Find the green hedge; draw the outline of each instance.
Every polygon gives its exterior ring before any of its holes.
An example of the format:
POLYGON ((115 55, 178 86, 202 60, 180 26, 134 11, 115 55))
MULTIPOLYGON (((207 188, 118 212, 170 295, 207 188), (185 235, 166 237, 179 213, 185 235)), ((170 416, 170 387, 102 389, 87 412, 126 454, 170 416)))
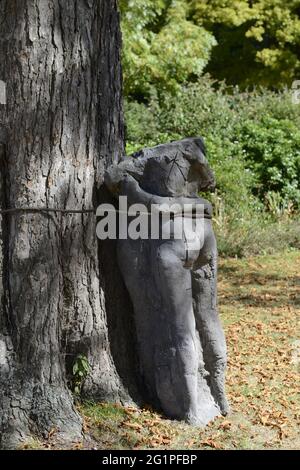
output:
MULTIPOLYGON (((289 224, 292 216, 296 217, 300 204, 300 106, 292 104, 291 93, 287 90, 279 93, 263 90, 242 93, 236 88, 227 88, 222 84, 216 84, 208 77, 204 77, 196 83, 183 87, 176 96, 167 93, 158 100, 154 98, 147 104, 135 102, 125 102, 125 110, 127 129, 127 152, 131 153, 139 148, 189 136, 202 135, 205 139, 209 161, 216 174, 217 182, 217 192, 210 197, 215 206, 215 221, 221 250, 224 254, 241 255, 259 251, 272 250, 273 246, 269 236, 270 230, 282 235, 283 231, 276 228, 278 224, 289 224), (264 240, 257 241, 257 233, 261 234, 264 240), (251 239, 256 240, 251 245, 251 239)), ((293 236, 289 237, 290 243, 283 237, 285 246, 298 246, 297 222, 291 221, 293 236)))

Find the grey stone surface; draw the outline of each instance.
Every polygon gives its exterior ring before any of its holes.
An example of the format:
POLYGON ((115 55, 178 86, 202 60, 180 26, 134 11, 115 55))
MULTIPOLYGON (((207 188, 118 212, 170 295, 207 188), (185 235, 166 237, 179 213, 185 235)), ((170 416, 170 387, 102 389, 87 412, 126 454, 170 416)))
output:
POLYGON ((209 191, 215 188, 214 176, 205 157, 205 148, 201 138, 191 138, 145 149, 129 157, 125 157, 118 165, 111 166, 105 176, 106 185, 115 197, 126 194, 129 204, 142 203, 150 210, 151 204, 176 203, 183 207, 184 203, 204 205, 203 234, 200 250, 191 248, 185 239, 131 240, 118 240, 118 261, 127 288, 133 302, 138 346, 139 372, 148 394, 148 400, 163 410, 168 417, 186 421, 192 424, 204 425, 218 415, 229 413, 224 388, 224 381, 226 362, 226 343, 217 310, 217 248, 211 220, 211 204, 197 195, 199 191, 209 191))

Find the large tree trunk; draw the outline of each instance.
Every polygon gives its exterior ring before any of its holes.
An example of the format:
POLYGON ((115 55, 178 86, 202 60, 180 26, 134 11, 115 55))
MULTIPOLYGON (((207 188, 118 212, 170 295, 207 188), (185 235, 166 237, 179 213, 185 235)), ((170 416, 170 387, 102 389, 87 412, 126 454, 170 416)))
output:
MULTIPOLYGON (((0 5, 0 79, 7 83, 8 104, 1 107, 0 125, 2 129, 0 195, 0 208, 47 207, 63 209, 89 209, 96 206, 105 167, 123 153, 123 126, 121 108, 120 36, 116 0, 1 0, 0 5)), ((62 437, 73 439, 81 436, 81 420, 74 408, 71 394, 67 387, 68 374, 77 354, 81 353, 87 356, 92 368, 84 387, 84 394, 102 399, 126 400, 127 395, 113 361, 108 336, 105 303, 105 277, 99 268, 99 250, 95 234, 95 217, 92 213, 64 215, 43 212, 39 213, 16 213, 2 216, 0 236, 0 295, 0 447, 14 447, 32 434, 45 435, 54 427, 62 437)))

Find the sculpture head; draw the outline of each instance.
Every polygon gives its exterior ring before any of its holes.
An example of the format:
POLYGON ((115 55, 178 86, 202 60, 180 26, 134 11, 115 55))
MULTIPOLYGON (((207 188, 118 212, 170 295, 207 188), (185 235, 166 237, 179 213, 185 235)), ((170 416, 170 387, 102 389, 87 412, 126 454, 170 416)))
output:
POLYGON ((205 154, 205 146, 201 137, 189 138, 144 149, 131 156, 143 162, 144 171, 138 179, 141 186, 145 191, 162 196, 196 196, 198 191, 212 191, 215 187, 215 180, 214 175, 208 164, 205 154))

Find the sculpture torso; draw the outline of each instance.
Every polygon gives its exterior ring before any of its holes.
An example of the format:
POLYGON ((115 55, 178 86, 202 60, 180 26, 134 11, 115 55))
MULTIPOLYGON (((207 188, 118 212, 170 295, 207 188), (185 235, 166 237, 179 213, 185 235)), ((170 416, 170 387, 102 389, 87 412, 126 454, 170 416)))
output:
MULTIPOLYGON (((130 157, 126 157, 117 165, 110 168, 106 176, 106 184, 114 195, 128 195, 129 204, 142 203, 150 210, 152 204, 177 204, 181 208, 190 203, 190 213, 184 216, 193 220, 193 211, 199 203, 203 208, 201 229, 193 233, 194 239, 187 240, 189 228, 184 230, 182 239, 118 240, 118 256, 120 268, 134 306, 141 377, 148 394, 147 400, 162 408, 169 417, 186 420, 195 424, 205 424, 219 414, 229 412, 224 390, 224 372, 226 361, 226 350, 224 337, 216 309, 216 244, 211 223, 212 207, 208 201, 197 196, 198 192, 214 188, 214 176, 208 165, 202 140, 197 138, 184 140, 144 150, 130 157)), ((174 215, 173 225, 183 217, 180 211, 174 215)))

